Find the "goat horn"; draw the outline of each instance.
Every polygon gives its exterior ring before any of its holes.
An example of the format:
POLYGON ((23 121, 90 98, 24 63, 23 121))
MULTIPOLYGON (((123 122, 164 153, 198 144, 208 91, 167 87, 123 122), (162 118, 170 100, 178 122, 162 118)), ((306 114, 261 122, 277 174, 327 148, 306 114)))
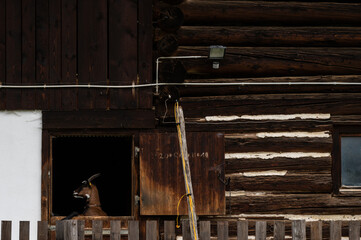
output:
POLYGON ((101 173, 99 173, 92 175, 88 180, 88 182, 90 182, 101 175, 101 173))

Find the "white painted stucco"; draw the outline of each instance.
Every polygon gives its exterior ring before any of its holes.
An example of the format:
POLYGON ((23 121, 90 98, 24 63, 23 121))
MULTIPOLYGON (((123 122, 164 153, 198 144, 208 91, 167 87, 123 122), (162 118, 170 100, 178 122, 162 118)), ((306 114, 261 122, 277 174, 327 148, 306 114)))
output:
POLYGON ((30 239, 36 239, 36 226, 41 217, 41 157, 42 115, 41 111, 0 111, 0 220, 12 220, 12 239, 18 239, 18 228, 20 220, 30 221, 30 239))

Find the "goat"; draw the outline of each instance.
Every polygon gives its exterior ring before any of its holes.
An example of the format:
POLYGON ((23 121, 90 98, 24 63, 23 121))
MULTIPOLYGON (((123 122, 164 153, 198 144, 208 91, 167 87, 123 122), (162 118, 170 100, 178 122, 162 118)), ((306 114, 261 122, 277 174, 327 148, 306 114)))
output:
MULTIPOLYGON (((93 184, 92 185, 91 181, 100 176, 100 173, 96 174, 95 174, 88 179, 83 181, 81 186, 75 190, 74 189, 73 196, 75 198, 81 198, 86 199, 86 204, 84 212, 79 216, 107 216, 107 214, 102 210, 100 202, 99 195, 97 187, 93 184)), ((76 213, 75 216, 77 215, 76 213)))

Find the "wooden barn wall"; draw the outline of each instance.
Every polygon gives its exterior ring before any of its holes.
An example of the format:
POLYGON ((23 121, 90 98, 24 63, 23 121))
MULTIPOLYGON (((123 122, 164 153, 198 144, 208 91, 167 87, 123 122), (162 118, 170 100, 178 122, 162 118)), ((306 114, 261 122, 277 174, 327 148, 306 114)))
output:
MULTIPOLYGON (((78 85, 128 85, 151 82, 151 55, 152 36, 151 27, 152 13, 149 1, 120 0, 107 0, 101 1, 91 0, 0 0, 0 85, 7 85, 78 85)), ((130 89, 68 88, 10 89, 0 88, 0 110, 30 109, 53 110, 123 109, 146 108, 152 108, 152 89, 130 89)))
POLYGON ((163 87, 155 104, 160 129, 173 127, 169 122, 173 120, 172 101, 178 99, 184 111, 187 131, 212 131, 225 133, 225 146, 226 176, 231 179, 226 192, 227 216, 255 216, 269 214, 273 216, 285 216, 289 214, 335 214, 344 215, 361 213, 361 204, 358 197, 333 194, 332 161, 333 142, 332 137, 335 124, 352 122, 356 124, 361 123, 361 86, 328 84, 322 85, 279 85, 286 83, 314 82, 361 83, 361 3, 357 1, 298 1, 184 0, 156 0, 153 19, 156 23, 154 39, 154 56, 208 56, 208 45, 223 45, 227 47, 225 59, 221 60, 219 69, 213 69, 209 59, 161 60, 159 78, 160 82, 245 83, 245 86, 209 86, 163 87), (265 82, 275 85, 261 85, 265 82), (260 85, 246 85, 254 82, 260 85))

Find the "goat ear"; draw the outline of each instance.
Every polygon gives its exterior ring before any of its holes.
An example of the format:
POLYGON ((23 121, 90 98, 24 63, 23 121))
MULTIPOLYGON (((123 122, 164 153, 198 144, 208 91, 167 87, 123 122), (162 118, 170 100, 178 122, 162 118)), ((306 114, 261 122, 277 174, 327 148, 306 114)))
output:
POLYGON ((88 179, 88 183, 89 183, 93 180, 101 175, 101 173, 98 173, 93 175, 88 179))

